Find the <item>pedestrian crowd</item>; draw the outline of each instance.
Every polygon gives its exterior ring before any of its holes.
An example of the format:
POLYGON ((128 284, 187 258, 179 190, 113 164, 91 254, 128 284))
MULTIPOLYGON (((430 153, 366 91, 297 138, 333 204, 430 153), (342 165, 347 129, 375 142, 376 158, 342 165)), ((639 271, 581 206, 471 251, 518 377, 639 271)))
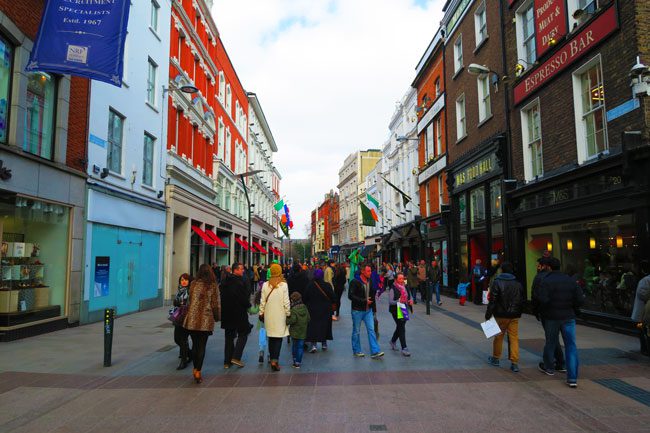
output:
MULTIPOLYGON (((272 372, 280 371, 280 354, 285 337, 290 346, 293 368, 301 368, 305 350, 311 353, 328 350, 328 342, 333 340, 333 323, 339 320, 343 292, 347 290, 350 303, 352 324, 351 345, 353 357, 365 357, 361 342, 362 323, 366 330, 371 359, 379 359, 385 356, 379 344, 379 324, 377 318, 377 301, 382 295, 388 299, 388 310, 394 322, 395 327, 389 343, 391 349, 407 357, 411 356, 406 339, 406 325, 413 313, 413 305, 419 301, 430 304, 435 293, 435 303, 442 306, 440 295, 443 273, 437 256, 430 262, 384 263, 378 267, 355 252, 348 263, 327 262, 316 265, 306 263, 255 265, 249 268, 238 262, 231 266, 201 265, 195 277, 185 273, 179 277, 178 289, 169 318, 174 323, 174 341, 179 347, 179 371, 193 363, 193 378, 199 384, 202 380, 201 373, 207 341, 218 321, 224 331, 224 369, 245 367, 242 356, 250 335, 255 329, 258 339, 259 363, 263 364, 266 358, 272 372)), ((530 305, 544 332, 545 340, 542 359, 536 367, 544 374, 552 376, 557 372, 565 373, 568 387, 577 388, 579 361, 576 339, 576 320, 585 298, 581 287, 572 276, 562 272, 560 260, 546 252, 537 261, 537 274, 532 282, 530 305), (562 336, 564 351, 558 339, 562 336)), ((500 331, 492 340, 492 353, 487 359, 489 364, 499 367, 505 339, 508 344, 508 358, 511 372, 519 373, 519 320, 523 314, 527 296, 524 287, 518 280, 511 263, 503 261, 486 270, 479 259, 468 276, 460 276, 456 292, 460 306, 468 300, 478 304, 486 304, 485 320, 494 319, 500 331)), ((641 266, 645 276, 638 282, 632 317, 639 330, 641 351, 647 353, 650 335, 650 267, 645 261, 641 266)))

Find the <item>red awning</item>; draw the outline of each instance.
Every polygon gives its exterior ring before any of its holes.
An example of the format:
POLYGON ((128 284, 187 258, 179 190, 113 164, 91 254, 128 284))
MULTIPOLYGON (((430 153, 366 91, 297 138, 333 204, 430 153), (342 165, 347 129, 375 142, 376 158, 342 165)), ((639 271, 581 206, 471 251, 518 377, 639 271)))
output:
POLYGON ((265 249, 258 243, 254 241, 253 240, 252 244, 259 252, 263 254, 267 254, 268 253, 266 249, 265 249))
POLYGON ((192 225, 191 228, 204 242, 212 246, 217 246, 216 242, 201 229, 197 226, 192 225))
POLYGON ((250 248, 249 244, 245 241, 239 238, 235 237, 235 241, 245 250, 249 250, 250 248))
POLYGON ((282 252, 276 248, 272 247, 270 247, 270 249, 275 255, 279 256, 283 256, 282 252))
POLYGON ((228 249, 228 245, 225 244, 214 232, 210 230, 206 230, 205 233, 211 238, 212 238, 215 243, 217 247, 222 248, 228 249))

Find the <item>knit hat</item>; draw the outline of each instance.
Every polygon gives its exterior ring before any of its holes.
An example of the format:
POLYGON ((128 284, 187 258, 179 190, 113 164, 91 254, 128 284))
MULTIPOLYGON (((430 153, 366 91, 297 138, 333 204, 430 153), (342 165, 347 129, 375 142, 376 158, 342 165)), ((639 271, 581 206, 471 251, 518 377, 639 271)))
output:
POLYGON ((302 297, 300 293, 296 291, 290 295, 290 299, 292 302, 297 301, 301 301, 302 299, 302 297))
POLYGON ((271 275, 272 279, 274 277, 278 277, 282 276, 282 269, 280 265, 276 263, 273 263, 270 267, 271 275))

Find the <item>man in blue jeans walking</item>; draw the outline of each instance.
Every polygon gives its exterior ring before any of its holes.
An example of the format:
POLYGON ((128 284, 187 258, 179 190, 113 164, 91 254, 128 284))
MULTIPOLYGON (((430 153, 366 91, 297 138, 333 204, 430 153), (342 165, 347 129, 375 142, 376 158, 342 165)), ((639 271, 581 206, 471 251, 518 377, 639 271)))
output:
POLYGON ((352 279, 349 284, 349 299, 351 299, 353 328, 351 340, 353 353, 355 357, 362 357, 366 355, 362 352, 360 341, 360 327, 362 322, 365 323, 371 354, 371 358, 376 359, 380 358, 385 354, 380 349, 374 329, 374 318, 373 311, 375 308, 375 299, 377 288, 371 281, 372 270, 369 265, 364 265, 361 270, 359 279, 352 279))
POLYGON ((567 371, 567 377, 566 382, 569 387, 576 388, 577 384, 579 362, 576 341, 576 314, 584 301, 584 296, 581 288, 572 278, 560 271, 560 261, 556 258, 550 258, 550 264, 551 272, 541 281, 534 300, 539 306, 541 314, 545 321, 544 327, 545 331, 545 343, 543 355, 543 362, 539 363, 538 367, 540 371, 550 376, 554 375, 555 353, 559 333, 561 333, 565 348, 565 364, 567 371))

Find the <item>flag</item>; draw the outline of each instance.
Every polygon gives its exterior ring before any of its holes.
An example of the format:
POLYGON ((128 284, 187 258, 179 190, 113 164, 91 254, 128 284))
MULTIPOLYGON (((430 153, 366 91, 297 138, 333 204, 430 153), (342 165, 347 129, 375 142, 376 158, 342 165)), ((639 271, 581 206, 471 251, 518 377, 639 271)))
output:
POLYGON ((382 176, 381 178, 390 186, 394 189, 400 194, 401 194, 403 201, 403 205, 405 206, 412 200, 410 196, 409 196, 393 184, 387 180, 382 176))
POLYGON ((362 216, 362 225, 367 226, 375 226, 376 224, 375 219, 374 219, 371 211, 363 202, 359 201, 359 203, 361 208, 362 216))
POLYGON ((371 195, 367 192, 367 198, 369 203, 368 206, 372 214, 374 221, 378 221, 379 206, 379 202, 371 195))
POLYGON ((285 203, 284 205, 284 209, 287 221, 286 222, 288 227, 290 227, 291 219, 289 213, 289 209, 287 205, 285 203))
POLYGON ((282 222, 281 221, 280 226, 282 231, 287 238, 291 237, 290 236, 289 234, 289 230, 286 224, 282 222))
POLYGON ((279 199, 281 200, 274 205, 274 209, 279 212, 280 211, 284 208, 284 203, 283 199, 279 199))

